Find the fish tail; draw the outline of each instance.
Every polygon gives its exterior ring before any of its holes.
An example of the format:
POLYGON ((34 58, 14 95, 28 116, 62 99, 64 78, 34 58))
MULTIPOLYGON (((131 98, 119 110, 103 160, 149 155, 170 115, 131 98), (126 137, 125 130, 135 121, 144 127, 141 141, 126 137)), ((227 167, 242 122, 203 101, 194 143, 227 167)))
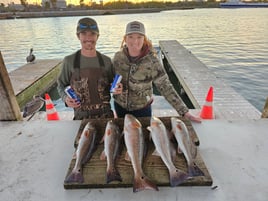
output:
POLYGON ((116 168, 109 168, 111 169, 107 170, 106 181, 107 184, 113 181, 118 181, 122 182, 122 178, 120 174, 116 168))
POLYGON ((188 179, 188 174, 176 168, 175 167, 174 171, 170 172, 170 183, 171 187, 173 187, 177 186, 182 183, 187 179, 188 179))
POLYGON ((199 176, 204 176, 205 175, 203 171, 194 163, 193 164, 188 166, 188 173, 190 177, 199 176))
POLYGON ((65 183, 82 183, 84 182, 84 178, 82 173, 81 171, 75 172, 77 171, 72 171, 65 180, 65 183))
POLYGON ((154 190, 158 191, 159 190, 156 184, 149 179, 148 177, 143 174, 139 177, 135 176, 133 184, 133 191, 134 193, 137 192, 144 190, 154 190))

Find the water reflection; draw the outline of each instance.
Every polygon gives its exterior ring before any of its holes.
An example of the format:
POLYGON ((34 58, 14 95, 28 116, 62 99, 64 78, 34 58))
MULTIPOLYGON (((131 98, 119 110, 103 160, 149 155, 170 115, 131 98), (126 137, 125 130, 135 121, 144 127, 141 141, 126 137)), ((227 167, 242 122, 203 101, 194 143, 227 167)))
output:
MULTIPOLYGON (((260 110, 261 110, 268 94, 268 37, 268 14, 267 9, 250 8, 246 9, 201 9, 168 11, 157 13, 142 14, 93 16, 99 24, 100 30, 100 36, 97 47, 99 51, 112 57, 115 51, 119 49, 125 30, 125 26, 129 21, 136 20, 142 21, 146 26, 146 33, 152 41, 154 45, 157 45, 159 40, 168 40, 173 39, 177 40, 194 54, 220 77, 224 78, 227 82, 260 110)), ((37 59, 44 59, 61 58, 76 51, 80 46, 75 33, 77 21, 82 17, 56 17, 54 18, 18 19, 12 20, 0 20, 0 44, 1 50, 4 60, 9 72, 26 63, 26 57, 32 46, 37 59)))

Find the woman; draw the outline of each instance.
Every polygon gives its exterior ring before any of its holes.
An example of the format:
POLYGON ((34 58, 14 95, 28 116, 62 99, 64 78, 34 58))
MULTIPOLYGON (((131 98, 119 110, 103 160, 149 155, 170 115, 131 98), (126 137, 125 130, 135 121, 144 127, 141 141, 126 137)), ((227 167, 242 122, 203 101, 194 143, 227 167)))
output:
POLYGON ((145 29, 143 23, 136 21, 134 21, 127 24, 126 28, 126 32, 121 45, 121 50, 114 55, 113 62, 114 70, 116 74, 122 75, 122 81, 118 88, 117 93, 114 93, 114 106, 118 117, 124 117, 127 112, 137 117, 147 117, 152 115, 151 103, 153 102, 153 83, 157 88, 158 90, 175 109, 182 116, 190 120, 197 122, 201 122, 201 118, 191 115, 188 109, 173 87, 164 69, 153 50, 152 44, 145 35, 145 29))

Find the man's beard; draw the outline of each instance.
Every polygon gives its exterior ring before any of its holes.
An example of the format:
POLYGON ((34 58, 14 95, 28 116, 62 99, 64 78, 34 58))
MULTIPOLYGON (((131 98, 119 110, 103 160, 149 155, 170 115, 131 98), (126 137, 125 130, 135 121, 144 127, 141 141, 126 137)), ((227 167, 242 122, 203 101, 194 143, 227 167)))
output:
POLYGON ((85 41, 84 44, 84 48, 87 50, 95 50, 96 42, 94 41, 85 41))

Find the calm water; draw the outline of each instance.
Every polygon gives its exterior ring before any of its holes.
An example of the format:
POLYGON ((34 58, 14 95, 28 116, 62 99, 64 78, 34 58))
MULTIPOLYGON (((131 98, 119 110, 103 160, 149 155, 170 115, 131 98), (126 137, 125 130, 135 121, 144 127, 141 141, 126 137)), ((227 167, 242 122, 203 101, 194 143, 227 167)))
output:
MULTIPOLYGON (((125 25, 130 21, 135 20, 140 20, 145 24, 148 37, 152 40, 154 45, 158 45, 158 40, 168 40, 173 39, 177 40, 194 54, 213 71, 219 76, 226 80, 229 84, 257 108, 262 111, 268 92, 268 8, 244 8, 242 9, 204 9, 182 10, 167 11, 158 13, 146 14, 117 15, 105 16, 93 16, 98 22, 101 34, 98 43, 98 50, 112 57, 115 51, 119 49, 125 29, 125 25)), ((29 50, 32 46, 37 59, 42 59, 61 58, 77 50, 80 46, 75 34, 76 24, 81 17, 58 17, 56 18, 22 19, 8 20, 0 20, 0 49, 9 72, 25 64, 29 50)))

